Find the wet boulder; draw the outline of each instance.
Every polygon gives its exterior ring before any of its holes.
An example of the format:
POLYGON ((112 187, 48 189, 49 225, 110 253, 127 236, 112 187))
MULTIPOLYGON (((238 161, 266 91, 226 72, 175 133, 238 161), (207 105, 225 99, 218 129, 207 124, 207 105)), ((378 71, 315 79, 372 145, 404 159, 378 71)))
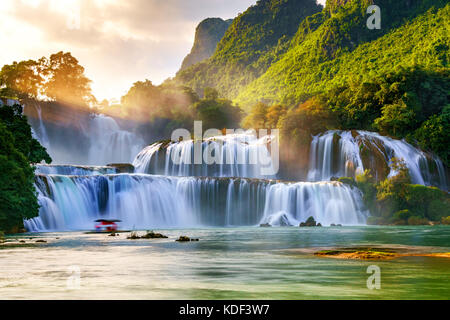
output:
POLYGON ((317 223, 314 218, 314 217, 310 216, 305 222, 300 223, 300 227, 320 227, 322 226, 321 223, 317 223))

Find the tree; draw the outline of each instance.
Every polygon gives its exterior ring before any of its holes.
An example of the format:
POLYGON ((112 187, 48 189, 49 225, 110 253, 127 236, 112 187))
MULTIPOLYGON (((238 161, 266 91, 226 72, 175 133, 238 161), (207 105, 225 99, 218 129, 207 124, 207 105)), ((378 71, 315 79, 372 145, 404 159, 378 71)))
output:
POLYGON ((326 105, 321 96, 316 96, 288 111, 279 121, 279 126, 282 139, 291 144, 298 145, 309 145, 311 140, 311 136, 327 130, 336 128, 337 124, 336 117, 333 111, 326 105))
POLYGON ((287 107, 282 105, 276 104, 278 105, 273 105, 268 108, 267 110, 266 119, 267 117, 267 122, 266 124, 268 128, 277 128, 278 126, 279 121, 287 112, 287 107))
POLYGON ((259 102, 251 108, 251 110, 247 116, 243 121, 243 127, 248 129, 252 128, 256 130, 259 129, 266 129, 268 107, 267 105, 261 102, 259 102))
POLYGON ((391 135, 395 137, 401 138, 403 137, 413 130, 416 125, 416 112, 412 108, 402 101, 398 103, 386 105, 382 107, 382 116, 374 120, 375 127, 379 129, 382 133, 391 135))
POLYGON ((30 165, 27 159, 14 145, 15 140, 13 136, 3 123, 0 123, 0 172, 3 172, 0 176, 0 229, 9 232, 16 232, 23 224, 23 218, 31 218, 38 215, 38 207, 37 199, 33 185, 34 177, 33 169, 30 165))
POLYGON ((72 56, 70 52, 64 53, 63 51, 53 54, 48 58, 43 58, 39 60, 40 63, 43 67, 43 73, 48 79, 44 84, 43 89, 43 93, 48 97, 57 101, 70 103, 84 106, 96 101, 91 91, 90 85, 91 81, 84 74, 84 68, 79 64, 77 59, 72 56))
POLYGON ((13 106, 6 106, 0 107, 0 122, 4 125, 7 130, 13 134, 13 139, 14 147, 32 163, 38 163, 42 161, 49 163, 52 161, 46 150, 37 140, 32 137, 31 129, 26 116, 22 114, 22 107, 18 104, 13 106))
POLYGON ((47 163, 51 163, 51 158, 37 140, 32 137, 31 128, 27 121, 27 117, 22 114, 22 109, 20 105, 4 106, 0 107, 0 173, 0 215, 0 229, 9 232, 17 232, 23 225, 23 219, 31 218, 37 216, 39 207, 34 186, 34 168, 29 164, 41 162, 44 159, 47 163))
POLYGON ((196 118, 202 121, 204 130, 215 128, 215 129, 238 128, 243 115, 242 110, 238 107, 233 105, 230 100, 218 98, 218 92, 213 89, 207 88, 204 94, 204 98, 195 103, 192 107, 196 114, 196 118))
POLYGON ((0 87, 3 89, 2 96, 22 98, 36 98, 39 94, 44 81, 42 66, 40 63, 33 60, 26 60, 28 61, 14 62, 10 65, 4 65, 0 72, 0 87))
POLYGON ((414 136, 417 140, 421 148, 434 151, 443 161, 448 166, 450 162, 450 105, 447 105, 440 115, 434 115, 424 122, 420 128, 416 131, 414 136))
POLYGON ((53 100, 64 103, 74 104, 80 107, 86 107, 96 102, 95 98, 91 91, 90 85, 91 81, 84 74, 84 69, 70 53, 59 52, 55 54, 52 54, 49 58, 43 57, 37 61, 31 60, 16 62, 10 65, 3 66, 0 72, 0 87, 2 96, 16 97, 20 99, 36 99, 41 96, 53 100))

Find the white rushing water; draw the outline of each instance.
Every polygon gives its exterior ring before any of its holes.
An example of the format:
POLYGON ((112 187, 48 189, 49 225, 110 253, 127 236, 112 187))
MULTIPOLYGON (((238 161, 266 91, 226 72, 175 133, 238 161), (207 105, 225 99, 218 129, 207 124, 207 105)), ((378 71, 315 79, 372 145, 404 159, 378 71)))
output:
MULTIPOLYGON (((88 152, 83 153, 78 150, 70 150, 52 140, 60 138, 48 134, 45 121, 42 117, 42 111, 40 105, 34 105, 38 119, 37 124, 31 123, 33 132, 35 137, 45 147, 52 158, 54 164, 65 164, 68 157, 67 153, 72 153, 76 163, 82 165, 105 165, 111 163, 130 163, 143 147, 145 145, 143 140, 135 134, 120 127, 116 120, 111 117, 100 114, 92 114, 86 123, 79 123, 82 138, 80 142, 80 137, 67 137, 68 140, 73 140, 69 145, 88 144, 88 152)), ((60 128, 58 133, 63 134, 64 128, 60 128)))
POLYGON ((137 174, 122 174, 116 175, 65 176, 61 175, 40 175, 36 177, 36 186, 39 196, 40 210, 39 217, 25 221, 26 228, 31 231, 70 230, 85 230, 93 228, 94 220, 101 218, 112 218, 122 220, 121 227, 131 229, 174 227, 222 226, 249 226, 268 222, 274 225, 297 225, 311 216, 323 224, 339 223, 349 225, 364 224, 367 214, 363 209, 359 191, 342 184, 334 182, 313 183, 309 182, 285 183, 265 180, 222 178, 171 177, 137 174))
POLYGON ((269 146, 271 142, 272 137, 268 136, 258 138, 253 134, 248 132, 239 134, 231 134, 223 136, 217 136, 205 139, 197 144, 202 158, 200 163, 196 161, 194 154, 196 143, 192 140, 188 140, 179 142, 155 143, 143 149, 136 157, 133 163, 138 173, 158 174, 170 176, 201 176, 224 177, 269 178, 275 178, 277 169, 273 164, 269 146), (212 163, 208 163, 205 159, 208 152, 211 156, 212 163), (174 162, 173 159, 180 159, 174 162))
POLYGON ((94 175, 113 174, 118 173, 116 168, 112 167, 104 166, 92 166, 70 165, 64 165, 42 164, 34 164, 35 168, 35 174, 42 175, 56 175, 81 176, 94 175))
POLYGON ((144 145, 143 139, 137 137, 134 133, 121 129, 117 123, 113 118, 103 115, 94 115, 91 120, 85 134, 90 140, 90 147, 86 164, 91 165, 114 163, 130 163, 136 154, 141 150, 144 145))
POLYGON ((438 157, 419 150, 403 140, 396 140, 373 132, 361 131, 329 131, 313 138, 310 153, 310 168, 308 174, 308 181, 326 181, 333 177, 341 177, 348 176, 353 177, 367 169, 371 169, 372 173, 377 177, 383 178, 382 168, 386 170, 388 176, 394 175, 396 171, 389 169, 389 163, 392 158, 402 159, 409 170, 413 184, 435 185, 447 191, 447 181, 444 165, 438 157))
MULTIPOLYGON (((435 184, 446 187, 445 168, 438 158, 420 151, 404 141, 396 140, 369 132, 330 131, 313 138, 311 149, 311 165, 308 177, 310 182, 284 182, 262 179, 261 166, 272 166, 268 137, 260 139, 246 133, 206 139, 197 145, 192 141, 155 143, 141 151, 134 160, 135 174, 117 174, 117 169, 103 166, 37 165, 36 186, 40 207, 39 217, 24 222, 26 228, 31 231, 91 230, 98 218, 121 220, 120 229, 183 228, 213 226, 227 227, 236 226, 251 226, 268 223, 273 226, 295 226, 311 217, 323 225, 337 224, 350 225, 364 224, 369 213, 365 210, 359 189, 340 183, 327 181, 334 176, 353 176, 367 168, 374 169, 377 177, 396 174, 388 166, 392 156, 404 160, 410 172, 414 183, 435 184), (224 161, 218 164, 195 164, 194 149, 199 146, 202 154, 212 151, 215 157, 224 161), (252 162, 255 155, 266 159, 264 163, 252 162), (174 157, 182 160, 180 164, 173 163, 174 157)), ((126 132, 122 132, 113 119, 97 115, 91 125, 91 133, 99 139, 91 145, 90 157, 97 163, 111 158, 118 147, 119 154, 126 154, 137 145, 125 145, 133 138, 126 132)))

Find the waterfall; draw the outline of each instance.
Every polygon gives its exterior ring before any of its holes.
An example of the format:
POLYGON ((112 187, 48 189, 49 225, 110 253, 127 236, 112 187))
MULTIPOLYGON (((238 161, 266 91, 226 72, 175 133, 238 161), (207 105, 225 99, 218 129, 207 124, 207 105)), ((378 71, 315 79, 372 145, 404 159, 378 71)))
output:
POLYGON ((101 218, 112 218, 122 220, 121 228, 134 229, 177 227, 225 226, 250 226, 268 222, 274 225, 297 225, 311 216, 323 224, 338 223, 352 225, 365 223, 367 213, 363 208, 360 192, 338 182, 323 182, 319 183, 305 182, 291 183, 267 180, 236 178, 171 177, 143 174, 102 174, 77 176, 69 175, 38 174, 35 183, 41 208, 39 216, 23 222, 29 231, 74 230, 92 230, 94 220, 101 218))
POLYGON ((100 114, 92 114, 87 118, 76 119, 72 124, 74 128, 59 127, 56 133, 46 129, 48 125, 42 115, 42 110, 40 105, 34 104, 38 121, 30 121, 34 134, 38 141, 45 147, 52 158, 54 163, 60 164, 64 164, 70 156, 67 155, 72 153, 71 163, 83 165, 93 165, 113 163, 130 163, 142 148, 144 144, 143 140, 132 132, 122 129, 116 121, 111 117, 100 114), (78 136, 74 136, 71 132, 75 128, 81 132, 78 136), (73 146, 80 146, 79 152, 72 152, 73 146), (81 151, 83 145, 87 145, 87 152, 81 151), (62 136, 66 139, 61 142, 62 136))
POLYGON ((94 115, 90 121, 85 134, 90 140, 90 148, 88 154, 87 164, 92 165, 96 164, 119 163, 130 163, 135 155, 141 150, 144 144, 142 139, 139 138, 134 134, 128 131, 122 130, 113 118, 103 115, 94 115))
POLYGON ((350 225, 365 224, 366 217, 361 200, 361 195, 359 190, 336 182, 321 182, 317 183, 299 182, 298 183, 286 184, 281 183, 270 186, 267 191, 263 221, 272 225, 295 225, 311 216, 317 221, 323 224, 328 225, 335 223, 350 225))
POLYGON ((143 149, 136 157, 133 163, 138 173, 158 174, 170 176, 199 176, 222 177, 269 178, 275 178, 275 174, 267 174, 264 172, 275 172, 268 146, 273 137, 268 136, 257 138, 255 135, 248 132, 239 134, 230 134, 223 136, 217 136, 205 139, 201 142, 198 142, 202 156, 209 152, 216 161, 209 164, 203 158, 201 163, 196 162, 194 155, 196 144, 193 140, 189 140, 178 142, 161 142, 155 143, 143 149), (173 159, 180 159, 175 163, 173 159))
POLYGON ((35 174, 42 175, 64 175, 73 176, 92 175, 113 174, 118 173, 116 168, 112 167, 104 166, 92 166, 70 165, 64 165, 42 164, 35 164, 35 174))
POLYGON ((361 131, 329 131, 312 138, 310 157, 310 168, 308 174, 308 181, 326 181, 333 177, 340 177, 347 176, 352 177, 366 169, 371 169, 372 174, 379 180, 396 174, 389 166, 390 160, 394 157, 403 160, 409 170, 413 184, 417 184, 437 186, 447 191, 447 181, 445 169, 441 160, 437 157, 419 150, 403 140, 396 140, 373 132, 361 131))
POLYGON ((46 129, 42 117, 42 111, 40 105, 36 104, 36 110, 38 115, 39 123, 39 134, 37 134, 37 139, 41 144, 43 146, 48 149, 50 148, 50 143, 46 129))

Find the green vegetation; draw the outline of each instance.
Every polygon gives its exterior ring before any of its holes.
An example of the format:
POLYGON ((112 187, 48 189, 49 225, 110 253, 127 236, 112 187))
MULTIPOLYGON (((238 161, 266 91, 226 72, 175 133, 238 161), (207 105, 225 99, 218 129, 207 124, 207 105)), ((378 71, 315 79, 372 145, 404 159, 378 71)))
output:
POLYGON ((47 163, 51 163, 51 159, 44 148, 32 136, 31 129, 27 122, 26 118, 22 113, 21 106, 17 105, 12 107, 6 106, 0 107, 0 171, 2 174, 0 176, 0 230, 7 232, 16 232, 23 228, 23 219, 31 218, 37 216, 39 207, 34 187, 34 169, 30 164, 33 162, 40 162, 44 159, 47 163))
MULTIPOLYGON (((369 30, 366 26, 367 15, 366 9, 374 1, 364 0, 341 1, 330 0, 322 11, 307 1, 260 1, 234 20, 212 57, 179 73, 175 82, 190 86, 198 93, 206 87, 214 87, 225 97, 231 98, 249 113, 242 123, 245 128, 279 128, 281 133, 282 157, 287 162, 295 162, 294 155, 307 152, 312 135, 331 129, 361 129, 375 131, 397 138, 406 138, 410 143, 440 156, 445 164, 449 165, 449 117, 450 93, 448 18, 450 14, 450 5, 441 0, 412 1, 380 0, 375 3, 382 8, 382 30, 369 30), (284 20, 279 18, 280 13, 290 12, 284 20), (287 148, 296 149, 291 152, 287 148)), ((300 167, 306 167, 307 158, 297 161, 300 167)))
MULTIPOLYGON (((368 16, 365 11, 371 1, 363 0, 354 0, 347 3, 331 15, 328 11, 312 17, 316 26, 323 20, 323 14, 328 16, 313 32, 299 31, 298 37, 292 43, 288 51, 259 78, 246 87, 242 87, 236 101, 243 106, 247 107, 258 101, 264 100, 273 103, 280 103, 291 105, 304 101, 312 95, 326 92, 334 87, 350 82, 360 83, 370 81, 379 76, 405 68, 416 66, 428 71, 433 71, 446 66, 449 60, 449 41, 447 29, 450 6, 446 1, 433 0, 421 1, 400 1, 392 0, 376 1, 382 9, 382 30, 368 30, 365 25, 368 16)), ((300 28, 309 30, 303 23, 300 28)))
POLYGON ((431 221, 438 223, 440 222, 445 223, 447 218, 450 214, 450 196, 445 192, 435 187, 429 187, 421 185, 412 185, 408 170, 403 162, 394 158, 391 161, 391 166, 398 174, 377 183, 368 170, 362 174, 356 177, 356 181, 351 178, 340 179, 341 182, 356 186, 363 192, 363 199, 372 216, 368 220, 369 224, 423 225, 427 225, 431 221))
POLYGON ((6 130, 13 134, 14 138, 14 145, 15 149, 22 154, 32 163, 38 163, 43 160, 48 163, 52 161, 46 150, 36 139, 32 138, 31 129, 28 123, 26 116, 22 115, 22 107, 19 105, 7 106, 0 107, 0 122, 4 125, 6 130))
POLYGON ((262 126, 268 128, 280 128, 282 143, 292 146, 307 147, 310 142, 311 136, 327 130, 337 129, 344 130, 360 129, 374 131, 397 138, 404 138, 425 150, 431 151, 439 155, 445 164, 449 165, 450 123, 450 75, 449 69, 444 69, 434 72, 427 72, 420 68, 410 68, 385 74, 367 82, 350 82, 313 97, 295 107, 288 108, 278 105, 268 106, 260 102, 253 106, 243 123, 244 127, 260 128, 262 126))
POLYGON ((201 120, 205 129, 215 128, 220 129, 232 128, 238 126, 242 117, 242 112, 240 108, 233 105, 230 100, 219 98, 218 92, 214 89, 210 88, 206 88, 204 94, 204 98, 199 100, 193 105, 193 109, 196 115, 196 119, 201 120))
POLYGON ((241 88, 260 76, 263 72, 287 50, 290 41, 297 31, 300 23, 304 18, 320 11, 321 7, 317 5, 315 0, 259 0, 256 5, 252 6, 234 20, 217 46, 217 50, 211 58, 195 65, 177 74, 176 82, 192 87, 199 95, 205 87, 214 87, 223 95, 229 98, 236 97, 241 88))

